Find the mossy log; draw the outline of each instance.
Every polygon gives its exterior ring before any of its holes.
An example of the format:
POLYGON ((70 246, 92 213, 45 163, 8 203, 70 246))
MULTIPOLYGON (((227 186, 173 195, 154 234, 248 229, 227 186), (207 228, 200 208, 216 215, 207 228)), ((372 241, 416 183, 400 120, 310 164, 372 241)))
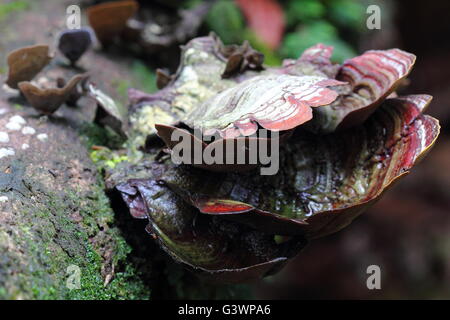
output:
MULTIPOLYGON (((94 163, 91 145, 110 145, 112 137, 107 130, 93 123, 96 113, 93 104, 75 108, 64 105, 52 116, 42 116, 29 106, 23 97, 3 85, 7 77, 6 54, 12 50, 37 43, 49 45, 54 53, 54 38, 65 26, 66 2, 43 0, 38 3, 28 2, 21 9, 0 20, 1 35, 0 40, 0 148, 0 299, 113 299, 210 298, 249 297, 248 286, 218 287, 203 283, 169 259, 154 243, 152 238, 143 232, 145 222, 132 220, 122 202, 106 195, 101 169, 102 163, 94 163)), ((134 60, 90 50, 78 63, 78 67, 88 71, 97 85, 117 102, 126 104, 126 89, 130 87, 145 90, 152 78, 142 80, 142 72, 133 71, 134 60)), ((59 77, 67 79, 81 71, 68 68, 65 59, 57 53, 51 64, 34 78, 53 81, 59 77)))
MULTIPOLYGON (((149 298, 151 290, 137 274, 136 267, 128 262, 131 249, 115 222, 115 215, 104 192, 102 179, 89 156, 89 138, 86 134, 103 132, 91 123, 96 111, 88 108, 81 110, 65 107, 54 116, 40 117, 18 94, 3 86, 0 90, 0 209, 0 299, 68 299, 149 298)), ((19 11, 2 18, 0 22, 2 32, 0 81, 2 87, 7 75, 6 54, 19 47, 37 43, 50 45, 51 51, 56 32, 64 26, 65 8, 63 2, 41 1, 39 5, 29 2, 19 11)), ((125 63, 115 63, 92 51, 82 63, 83 67, 92 66, 102 71, 98 80, 112 78, 130 80, 125 63)), ((63 59, 57 56, 52 61, 53 78, 67 73, 63 59)), ((109 80, 106 90, 116 97, 125 98, 109 80)))
POLYGON ((147 297, 150 292, 134 275, 134 269, 123 264, 130 249, 118 229, 114 226, 114 213, 104 192, 102 183, 96 168, 90 159, 85 145, 80 140, 75 130, 61 121, 36 117, 13 109, 2 100, 0 127, 8 146, 0 149, 0 190, 1 194, 0 215, 0 298, 116 298, 147 297), (80 287, 77 286, 76 275, 79 269, 80 287), (14 128, 13 123, 17 124, 18 130, 7 129, 14 128))

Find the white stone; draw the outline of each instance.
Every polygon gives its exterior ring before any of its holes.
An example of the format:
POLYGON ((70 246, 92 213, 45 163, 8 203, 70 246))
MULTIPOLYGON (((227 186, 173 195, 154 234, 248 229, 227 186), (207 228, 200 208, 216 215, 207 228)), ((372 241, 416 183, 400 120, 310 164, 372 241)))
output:
POLYGON ((25 143, 23 145, 22 143, 21 149, 24 150, 28 149, 29 147, 29 145, 25 143))
POLYGON ((37 137, 39 140, 43 142, 48 139, 48 135, 44 133, 40 133, 42 134, 38 134, 37 137))
POLYGON ((4 132, 0 132, 0 142, 3 143, 8 143, 10 141, 8 133, 4 132))
POLYGON ((0 196, 0 203, 4 203, 8 201, 9 200, 7 196, 0 196))
POLYGON ((0 108, 0 115, 1 115, 5 114, 8 110, 5 108, 0 108))
POLYGON ((22 127, 23 126, 19 123, 15 122, 8 122, 5 126, 7 129, 13 131, 17 131, 21 129, 22 127))
POLYGON ((34 135, 36 132, 37 131, 33 128, 29 126, 24 126, 22 130, 22 134, 27 135, 34 135))
POLYGON ((8 156, 12 156, 16 154, 15 153, 14 149, 10 148, 0 148, 0 159, 8 156))
POLYGON ((19 115, 14 115, 16 116, 12 116, 9 120, 9 122, 13 122, 18 123, 22 125, 26 124, 26 120, 22 117, 19 115))
POLYGON ((6 124, 6 128, 7 128, 12 131, 16 131, 21 129, 22 127, 26 122, 26 120, 22 117, 18 115, 15 115, 10 118, 8 123, 6 124))

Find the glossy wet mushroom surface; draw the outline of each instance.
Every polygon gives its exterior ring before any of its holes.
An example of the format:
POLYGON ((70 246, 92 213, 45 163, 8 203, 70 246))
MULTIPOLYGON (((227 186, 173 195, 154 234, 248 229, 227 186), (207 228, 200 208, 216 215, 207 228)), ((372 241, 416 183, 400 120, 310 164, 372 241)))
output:
MULTIPOLYGON (((228 46, 229 54, 215 36, 193 39, 184 49, 180 66, 175 74, 167 77, 162 90, 152 94, 131 90, 130 139, 149 146, 157 134, 168 147, 149 159, 135 178, 126 174, 113 174, 109 185, 116 187, 134 217, 148 220, 147 232, 177 261, 216 281, 235 282, 248 281, 274 273, 288 260, 299 253, 306 242, 341 230, 372 205, 400 178, 408 174, 415 164, 426 155, 438 137, 440 128, 438 120, 423 113, 433 98, 426 94, 402 96, 393 94, 413 67, 416 56, 398 49, 369 51, 340 65, 330 62, 332 48, 319 44, 307 50, 296 60, 287 60, 279 67, 249 69, 242 66, 244 53, 228 46), (178 141, 173 140, 174 135, 182 136, 191 143, 187 159, 193 160, 195 149, 203 152, 228 142, 261 140, 261 129, 274 133, 287 134, 279 141, 278 169, 275 174, 263 175, 259 170, 260 164, 252 166, 217 164, 179 163, 174 156, 178 141), (210 244, 209 249, 202 247, 203 240, 210 244), (246 248, 235 247, 234 239, 246 248), (212 141, 203 137, 216 134, 212 141), (211 72, 218 78, 211 82, 211 72), (221 267, 229 271, 225 277, 221 267), (233 238, 236 233, 245 238, 233 238), (204 135, 196 136, 195 129, 204 135), (227 229, 226 236, 219 231, 227 229)), ((235 151, 249 154, 249 146, 244 144, 244 149, 235 151)))
POLYGON ((277 174, 264 176, 254 172, 230 174, 202 173, 184 166, 171 168, 160 179, 183 198, 205 214, 221 215, 273 234, 302 235, 308 238, 315 238, 337 231, 346 225, 371 204, 398 178, 408 173, 412 166, 425 154, 435 141, 439 132, 439 124, 434 118, 421 114, 432 98, 424 94, 387 100, 368 122, 345 132, 323 136, 316 136, 306 131, 297 131, 280 151, 280 169, 277 174))

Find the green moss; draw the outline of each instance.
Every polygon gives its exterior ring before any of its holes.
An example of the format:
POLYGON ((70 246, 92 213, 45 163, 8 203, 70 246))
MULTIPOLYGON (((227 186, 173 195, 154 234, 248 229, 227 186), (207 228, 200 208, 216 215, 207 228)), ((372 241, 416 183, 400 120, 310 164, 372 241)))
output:
MULTIPOLYGON (((88 300, 127 299, 149 299, 149 290, 139 282, 135 270, 128 264, 122 272, 117 272, 113 280, 105 286, 101 273, 102 259, 91 246, 89 247, 86 260, 74 260, 73 264, 80 267, 81 274, 80 289, 74 289, 69 291, 67 295, 67 299, 88 300)), ((117 252, 124 258, 129 251, 129 247, 125 246, 117 252)))
POLYGON ((91 151, 90 154, 91 159, 100 171, 104 169, 114 169, 118 163, 129 160, 127 159, 129 158, 125 155, 117 154, 117 152, 114 152, 107 148, 101 148, 103 149, 95 150, 91 151))
MULTIPOLYGON (((131 249, 124 239, 120 235, 118 230, 114 228, 105 232, 109 237, 102 239, 96 239, 99 246, 103 245, 105 239, 110 246, 109 240, 114 239, 112 263, 117 269, 111 282, 105 286, 101 271, 103 260, 92 245, 87 245, 86 258, 81 260, 74 259, 72 263, 79 266, 81 270, 81 289, 77 290, 75 289, 68 292, 67 298, 74 299, 148 299, 150 292, 147 287, 143 285, 133 266, 126 262, 131 249)), ((103 182, 99 181, 97 186, 89 196, 90 205, 79 206, 80 208, 79 214, 83 217, 83 226, 87 226, 87 234, 92 235, 96 233, 96 229, 100 227, 105 228, 114 223, 114 215, 111 209, 109 201, 103 190, 104 189, 103 182)), ((78 198, 76 193, 69 193, 69 198, 76 203, 78 198)))
MULTIPOLYGON (((15 282, 19 290, 18 296, 14 296, 14 292, 12 298, 18 298, 22 296, 27 298, 42 299, 54 299, 61 298, 60 292, 62 288, 55 287, 58 283, 57 279, 63 275, 63 271, 61 268, 61 263, 67 260, 67 254, 60 247, 59 251, 50 249, 50 246, 56 233, 53 218, 46 220, 36 219, 33 215, 33 207, 26 213, 31 219, 20 219, 19 229, 21 234, 16 236, 19 238, 14 241, 25 253, 28 259, 26 266, 20 266, 25 269, 18 273, 18 278, 15 282)), ((45 215, 51 215, 51 211, 40 212, 38 216, 45 215)))
POLYGON ((90 150, 92 146, 105 146, 114 149, 120 148, 124 141, 121 137, 110 129, 108 127, 104 128, 94 123, 85 123, 78 129, 80 137, 84 145, 90 150))
POLYGON ((127 80, 121 79, 114 79, 113 81, 112 79, 112 84, 116 89, 117 92, 119 96, 126 100, 128 99, 128 90, 131 86, 131 82, 127 80))
POLYGON ((154 72, 149 68, 145 64, 138 60, 137 60, 132 63, 131 68, 131 72, 133 80, 130 87, 137 88, 145 92, 150 93, 157 91, 156 82, 156 76, 154 72))
POLYGON ((245 20, 237 4, 232 1, 223 0, 216 1, 206 17, 206 22, 209 28, 217 34, 225 44, 237 43, 241 43, 244 38, 243 35, 243 31, 245 28, 245 20))
POLYGON ((13 233, 13 243, 17 246, 16 251, 22 251, 24 255, 8 252, 7 256, 0 253, 0 257, 8 257, 7 262, 1 261, 2 268, 6 270, 15 270, 17 276, 13 282, 14 288, 4 288, 1 282, 2 277, 0 273, 0 298, 13 299, 25 298, 30 299, 145 299, 149 298, 150 291, 142 282, 133 265, 127 261, 131 249, 121 235, 118 229, 109 227, 114 223, 114 214, 110 207, 109 200, 103 192, 103 183, 94 186, 88 196, 80 197, 80 192, 71 191, 61 194, 50 192, 39 194, 35 205, 24 207, 19 210, 21 216, 18 220, 18 233, 13 233), (79 266, 81 273, 81 288, 71 290, 65 285, 69 275, 65 272, 70 265, 79 266), (102 270, 105 264, 115 267, 109 272, 113 278, 105 285, 102 270), (74 211, 83 219, 77 223, 70 218, 74 211), (98 253, 107 251, 110 258, 106 260, 98 253))
POLYGON ((145 64, 139 60, 135 60, 129 65, 130 75, 130 79, 116 79, 112 80, 112 84, 115 89, 121 100, 128 101, 128 89, 135 88, 145 92, 150 93, 157 91, 156 80, 156 73, 145 64))

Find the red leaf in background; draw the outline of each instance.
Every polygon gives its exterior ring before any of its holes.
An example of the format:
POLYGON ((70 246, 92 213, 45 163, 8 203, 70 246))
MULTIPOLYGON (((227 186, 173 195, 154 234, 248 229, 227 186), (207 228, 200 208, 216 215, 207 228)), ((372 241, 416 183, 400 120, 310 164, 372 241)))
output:
POLYGON ((262 41, 272 49, 276 49, 280 45, 284 31, 285 23, 283 11, 281 7, 276 0, 235 0, 238 6, 239 6, 246 18, 249 26, 262 41))

